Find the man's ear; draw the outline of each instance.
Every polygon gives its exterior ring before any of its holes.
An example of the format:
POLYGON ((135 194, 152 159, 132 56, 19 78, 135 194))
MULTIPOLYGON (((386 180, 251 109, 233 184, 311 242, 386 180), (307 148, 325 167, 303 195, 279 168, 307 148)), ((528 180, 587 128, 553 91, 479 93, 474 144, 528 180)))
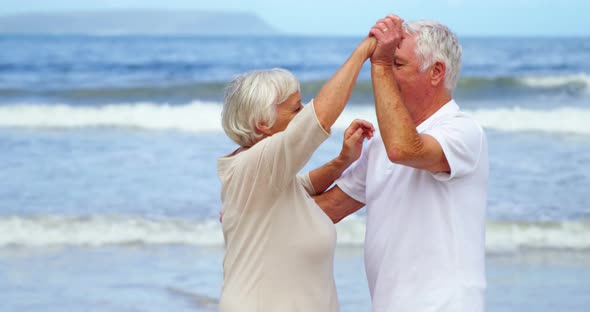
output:
POLYGON ((433 65, 431 69, 431 85, 436 86, 444 82, 444 79, 446 71, 446 64, 440 61, 436 61, 433 65))
POLYGON ((256 126, 256 131, 259 133, 264 135, 265 136, 269 136, 272 134, 271 129, 271 127, 269 127, 265 124, 263 122, 259 122, 256 126))

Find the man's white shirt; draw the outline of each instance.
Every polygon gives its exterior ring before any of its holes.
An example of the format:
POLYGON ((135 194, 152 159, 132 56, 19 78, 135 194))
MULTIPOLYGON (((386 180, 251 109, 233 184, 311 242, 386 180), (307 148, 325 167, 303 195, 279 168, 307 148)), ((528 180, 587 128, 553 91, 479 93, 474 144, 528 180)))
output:
POLYGON ((439 172, 435 173, 393 163, 388 158, 382 139, 379 134, 369 141, 359 160, 348 169, 336 183, 348 196, 366 204, 367 220, 365 247, 365 264, 374 312, 474 312, 485 311, 485 213, 487 200, 488 160, 487 140, 483 129, 473 118, 461 112, 455 101, 450 101, 432 116, 417 127, 418 132, 432 136, 440 143, 451 169, 450 173, 439 172))

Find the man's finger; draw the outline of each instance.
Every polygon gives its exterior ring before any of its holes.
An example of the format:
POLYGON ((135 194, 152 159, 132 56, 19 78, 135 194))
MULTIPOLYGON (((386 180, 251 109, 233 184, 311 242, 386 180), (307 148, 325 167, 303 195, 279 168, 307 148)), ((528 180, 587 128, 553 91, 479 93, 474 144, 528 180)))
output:
POLYGON ((390 15, 387 15, 386 19, 388 19, 392 21, 397 24, 398 23, 403 23, 403 19, 398 16, 393 14, 388 14, 390 15))
POLYGON ((379 27, 375 26, 370 30, 370 35, 374 36, 378 41, 381 41, 383 37, 383 33, 379 27))
POLYGON ((393 30, 396 26, 396 24, 392 19, 388 18, 387 18, 382 22, 388 29, 393 30))

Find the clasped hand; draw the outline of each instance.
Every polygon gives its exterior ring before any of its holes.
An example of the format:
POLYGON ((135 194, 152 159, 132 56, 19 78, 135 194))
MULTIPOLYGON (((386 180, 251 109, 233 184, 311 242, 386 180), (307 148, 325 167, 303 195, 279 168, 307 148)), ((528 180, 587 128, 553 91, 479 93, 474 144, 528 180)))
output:
POLYGON ((383 65, 390 66, 394 64, 394 59, 395 51, 400 45, 404 37, 404 31, 402 27, 404 20, 397 16, 389 13, 384 19, 379 19, 371 29, 368 35, 376 38, 377 44, 370 58, 373 65, 383 65))

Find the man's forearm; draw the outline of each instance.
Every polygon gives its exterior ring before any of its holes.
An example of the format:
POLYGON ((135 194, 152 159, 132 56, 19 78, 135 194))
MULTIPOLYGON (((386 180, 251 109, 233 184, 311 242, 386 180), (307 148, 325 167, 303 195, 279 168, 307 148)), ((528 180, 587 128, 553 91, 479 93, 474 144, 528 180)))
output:
POLYGON ((392 67, 388 65, 377 65, 373 64, 371 67, 372 81, 374 92, 377 118, 380 131, 388 156, 391 161, 403 161, 409 158, 415 157, 415 153, 421 149, 422 141, 416 129, 416 126, 402 100, 400 94, 398 86, 393 75, 392 67))
POLYGON ((326 192, 313 197, 316 203, 332 221, 332 222, 336 224, 349 215, 352 214, 362 208, 364 204, 355 200, 346 194, 337 186, 336 186, 326 192))

